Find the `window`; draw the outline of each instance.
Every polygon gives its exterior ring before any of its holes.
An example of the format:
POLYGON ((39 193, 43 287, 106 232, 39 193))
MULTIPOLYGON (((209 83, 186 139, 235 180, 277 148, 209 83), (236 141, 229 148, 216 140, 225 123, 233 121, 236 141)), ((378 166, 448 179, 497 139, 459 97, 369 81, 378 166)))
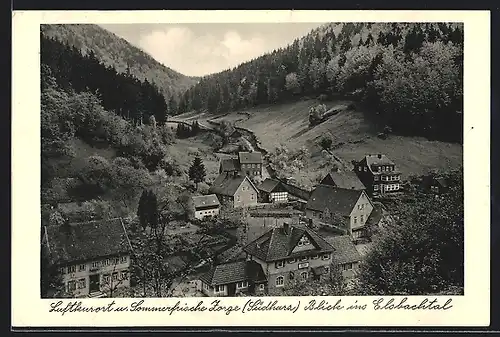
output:
POLYGON ((364 167, 364 172, 367 172, 367 167, 364 167))
POLYGON ((361 215, 360 218, 361 225, 362 224, 364 223, 364 215, 361 215))
POLYGON ((113 257, 113 265, 115 265, 119 264, 120 258, 119 257, 115 257, 114 259, 113 257))
POLYGON ((99 266, 100 261, 99 263, 99 261, 96 261, 92 262, 92 268, 98 268, 99 266))
POLYGON ((68 273, 72 273, 76 272, 76 266, 74 265, 72 266, 68 266, 68 273))
POLYGON ((302 269, 310 267, 309 266, 309 262, 303 262, 298 264, 298 269, 302 269))
POLYGON ((310 258, 314 259, 318 259, 319 257, 319 255, 314 255, 310 258))
POLYGON ((72 292, 72 291, 76 290, 76 281, 69 281, 67 284, 68 292, 72 292))
POLYGON ((247 288, 248 286, 248 282, 246 281, 244 282, 238 282, 236 286, 237 289, 247 288))
POLYGON ((66 270, 66 268, 65 267, 61 267, 60 269, 59 267, 59 273, 61 274, 65 274, 66 270))
POLYGON ((240 201, 241 199, 239 194, 237 197, 237 201, 240 201))
POLYGON ((304 280, 308 279, 308 272, 302 272, 301 275, 302 280, 304 280))
POLYGON ((265 289, 265 285, 263 284, 259 284, 259 290, 264 290, 265 289))
POLYGON ((325 273, 327 274, 331 271, 330 270, 329 266, 325 266, 324 269, 325 269, 325 273))
POLYGON ((378 181, 379 180, 379 176, 377 175, 374 176, 374 181, 378 181))
POLYGON ((254 194, 251 194, 251 200, 254 200, 254 194))
POLYGON ((79 271, 85 271, 86 269, 86 265, 84 264, 80 264, 79 267, 79 271))
POLYGON ((128 278, 128 271, 122 271, 121 274, 121 279, 123 280, 127 280, 128 278))
POLYGON ((284 267, 284 262, 282 259, 281 261, 277 261, 275 264, 276 268, 280 268, 284 267))
POLYGON ((284 284, 284 277, 282 276, 278 276, 276 279, 276 286, 279 287, 283 286, 284 284))
POLYGON ((353 264, 351 263, 347 263, 342 265, 342 269, 343 271, 350 270, 353 268, 353 264))
POLYGON ((294 280, 295 276, 294 272, 292 270, 289 275, 289 279, 292 280, 294 280))
POLYGON ((86 280, 87 279, 83 278, 78 280, 78 284, 77 285, 78 289, 84 289, 86 286, 86 280))
POLYGON ((360 172, 362 171, 362 167, 360 165, 358 168, 359 173, 360 172))
POLYGON ((248 188, 245 186, 243 186, 242 189, 244 191, 248 188))
POLYGON ((103 277, 103 282, 105 283, 109 283, 110 281, 110 275, 108 274, 104 274, 103 277))
POLYGON ((224 292, 224 285, 218 285, 214 286, 214 291, 215 293, 224 292))
POLYGON ((379 189, 379 185, 374 185, 373 187, 374 191, 380 190, 379 189))
POLYGON ((289 259, 288 262, 289 264, 297 262, 296 261, 296 260, 294 257, 293 259, 289 259))
POLYGON ((357 218, 355 215, 354 220, 354 224, 357 224, 357 218))
POLYGON ((118 279, 118 272, 113 272, 112 275, 112 279, 113 281, 117 281, 118 279))
POLYGON ((300 261, 307 261, 308 259, 308 257, 306 256, 304 256, 300 258, 300 261))
POLYGON ((103 265, 106 266, 110 265, 110 259, 107 259, 103 261, 103 265))
POLYGON ((322 256, 322 260, 328 260, 330 257, 330 255, 328 254, 326 254, 322 256))

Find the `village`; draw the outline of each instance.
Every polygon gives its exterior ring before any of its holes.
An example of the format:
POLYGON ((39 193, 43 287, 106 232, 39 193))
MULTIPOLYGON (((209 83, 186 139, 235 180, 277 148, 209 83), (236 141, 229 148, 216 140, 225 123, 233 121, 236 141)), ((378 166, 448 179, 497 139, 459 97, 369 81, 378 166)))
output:
MULTIPOLYGON (((194 258, 181 254, 174 254, 162 261, 168 273, 160 277, 170 278, 170 295, 179 297, 208 296, 280 295, 280 291, 297 284, 331 279, 333 273, 339 275, 347 287, 357 277, 359 265, 370 248, 372 237, 381 228, 392 220, 390 209, 380 202, 381 198, 403 193, 401 174, 394 162, 384 154, 368 154, 353 166, 353 170, 331 171, 310 191, 294 185, 292 180, 285 181, 270 177, 262 178, 266 165, 263 155, 259 151, 240 152, 234 157, 221 160, 218 175, 206 194, 194 193, 187 201, 188 219, 180 225, 165 224, 160 231, 166 236, 173 234, 185 245, 204 248, 203 258, 194 258), (208 222, 218 227, 208 235, 202 230, 208 222), (234 224, 225 227, 224 223, 234 224)), ((88 221, 70 225, 72 235, 56 227, 44 227, 43 237, 46 247, 61 260, 59 268, 66 293, 79 297, 132 296, 134 263, 136 255, 123 219, 113 219, 88 221)), ((434 180, 429 186, 435 194, 447 186, 444 180, 434 180)), ((201 159, 197 157, 194 161, 202 165, 201 159)))

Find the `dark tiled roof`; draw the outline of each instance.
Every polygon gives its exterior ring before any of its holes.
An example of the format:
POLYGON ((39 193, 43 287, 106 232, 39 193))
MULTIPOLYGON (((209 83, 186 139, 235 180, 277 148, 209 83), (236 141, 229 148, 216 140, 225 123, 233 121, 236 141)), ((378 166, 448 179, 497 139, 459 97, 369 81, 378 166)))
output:
POLYGON ((280 181, 274 179, 268 178, 266 178, 257 188, 260 190, 265 192, 268 193, 272 192, 275 188, 277 186, 280 184, 280 181))
POLYGON ((206 273, 199 277, 204 282, 212 286, 226 284, 235 283, 245 281, 250 281, 259 282, 266 281, 266 277, 262 269, 261 265, 254 261, 236 261, 217 265, 213 267, 206 273))
POLYGON ((193 203, 195 208, 206 207, 212 207, 219 206, 220 204, 218 199, 216 195, 215 194, 211 194, 209 195, 198 196, 194 196, 192 197, 193 203))
POLYGON ((332 183, 337 187, 346 189, 350 189, 361 190, 366 189, 362 182, 361 182, 356 174, 352 171, 341 171, 339 172, 332 172, 328 173, 326 177, 322 180, 321 184, 329 185, 332 183))
POLYGON ((210 192, 212 193, 229 196, 234 196, 237 190, 246 178, 250 183, 256 189, 252 182, 245 176, 241 175, 237 175, 235 176, 230 174, 222 173, 215 180, 210 188, 210 192))
POLYGON ((260 152, 239 152, 239 163, 242 164, 249 164, 247 163, 253 164, 258 163, 262 163, 262 156, 260 152))
POLYGON ((326 185, 319 185, 313 190, 305 208, 320 211, 324 211, 327 207, 330 212, 334 212, 343 215, 350 215, 351 212, 359 198, 363 192, 360 190, 356 190, 339 188, 326 185))
POLYGON ((231 262, 240 260, 245 259, 246 255, 243 251, 242 247, 240 245, 236 245, 225 251, 221 253, 218 257, 219 261, 223 263, 231 262))
POLYGON ((435 178, 435 180, 440 186, 444 188, 448 187, 448 180, 447 182, 446 178, 442 177, 437 177, 439 178, 435 178))
POLYGON ((377 205, 374 205, 373 209, 366 222, 366 225, 378 225, 381 219, 382 219, 383 213, 382 207, 377 205))
POLYGON ((281 183, 284 188, 290 195, 294 196, 303 200, 308 200, 310 196, 311 192, 305 190, 293 185, 281 181, 281 183))
POLYGON ((239 164, 238 159, 222 159, 220 165, 222 173, 223 172, 238 171, 239 169, 239 164))
POLYGON ((332 246, 321 237, 313 231, 303 226, 298 226, 290 225, 290 229, 288 234, 284 231, 282 227, 272 229, 248 244, 244 248, 245 252, 262 260, 268 262, 287 258, 312 254, 317 254, 325 252, 331 252, 334 250, 332 246), (315 248, 314 250, 310 250, 292 253, 298 242, 303 235, 307 235, 315 248))
POLYGON ((328 237, 326 240, 334 247, 335 251, 333 255, 333 263, 338 264, 357 262, 361 260, 361 256, 357 250, 349 235, 338 236, 328 237))
POLYGON ((131 248, 129 240, 124 227, 120 218, 106 220, 99 220, 82 223, 70 224, 62 226, 45 226, 47 247, 51 256, 53 263, 60 264, 82 261, 131 252, 131 248))

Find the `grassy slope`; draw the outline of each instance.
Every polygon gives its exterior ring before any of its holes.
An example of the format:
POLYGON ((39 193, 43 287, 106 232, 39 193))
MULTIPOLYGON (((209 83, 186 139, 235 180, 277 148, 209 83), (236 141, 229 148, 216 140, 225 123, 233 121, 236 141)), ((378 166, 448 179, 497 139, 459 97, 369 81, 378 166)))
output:
MULTIPOLYGON (((238 122, 236 124, 254 131, 264 149, 271 150, 280 144, 284 144, 290 148, 297 148, 305 145, 311 152, 312 157, 308 169, 298 173, 296 178, 306 185, 312 184, 314 179, 323 174, 327 168, 319 168, 325 162, 317 142, 324 135, 329 133, 334 140, 334 144, 340 145, 332 152, 348 167, 352 159, 360 160, 367 153, 384 153, 396 163, 403 173, 403 178, 413 174, 424 174, 430 169, 437 169, 456 168, 462 166, 463 150, 461 144, 453 144, 413 137, 391 136, 385 140, 380 139, 376 136, 379 130, 366 120, 361 111, 346 111, 331 117, 323 123, 312 128, 309 127, 308 116, 309 107, 316 105, 316 101, 312 100, 247 110, 219 118, 238 122)), ((349 102, 340 101, 327 103, 328 108, 347 105, 349 102)))

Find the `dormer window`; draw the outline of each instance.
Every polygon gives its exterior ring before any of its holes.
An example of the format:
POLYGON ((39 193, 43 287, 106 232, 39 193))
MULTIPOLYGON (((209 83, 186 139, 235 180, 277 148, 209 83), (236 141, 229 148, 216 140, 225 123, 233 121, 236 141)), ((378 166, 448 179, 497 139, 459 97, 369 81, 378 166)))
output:
POLYGON ((280 268, 284 267, 284 261, 282 260, 278 261, 277 260, 275 264, 276 268, 280 268))

